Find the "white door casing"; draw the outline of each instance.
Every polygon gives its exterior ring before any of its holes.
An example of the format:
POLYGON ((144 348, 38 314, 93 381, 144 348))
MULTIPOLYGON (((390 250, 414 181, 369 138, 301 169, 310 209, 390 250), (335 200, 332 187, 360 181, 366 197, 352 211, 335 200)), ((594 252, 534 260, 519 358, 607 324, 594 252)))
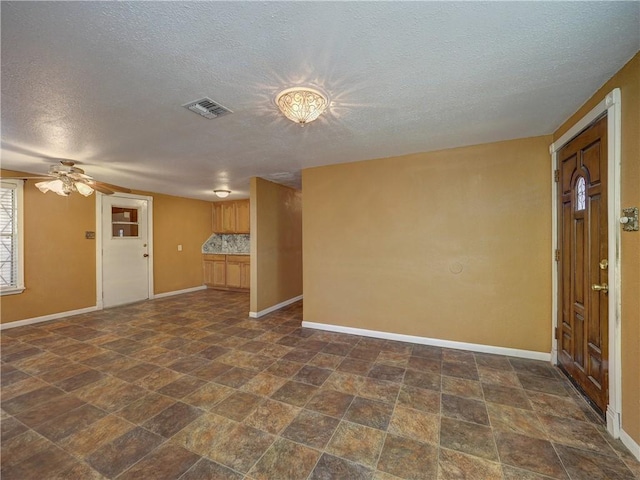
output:
POLYGON ((96 224, 97 302, 98 308, 115 306, 153 298, 152 197, 119 193, 108 196, 97 193, 96 202, 96 224), (117 225, 114 230, 112 223, 112 207, 120 207, 137 210, 138 216, 137 223, 138 233, 133 236, 120 235, 120 229, 126 229, 128 225, 117 225))

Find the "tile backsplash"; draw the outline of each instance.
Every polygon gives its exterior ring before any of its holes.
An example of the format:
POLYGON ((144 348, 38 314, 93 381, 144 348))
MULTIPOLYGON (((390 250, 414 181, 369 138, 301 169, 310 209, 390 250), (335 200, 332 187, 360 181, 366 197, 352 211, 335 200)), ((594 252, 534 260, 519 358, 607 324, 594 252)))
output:
POLYGON ((250 254, 250 234, 214 234, 202 245, 202 253, 215 254, 250 254))

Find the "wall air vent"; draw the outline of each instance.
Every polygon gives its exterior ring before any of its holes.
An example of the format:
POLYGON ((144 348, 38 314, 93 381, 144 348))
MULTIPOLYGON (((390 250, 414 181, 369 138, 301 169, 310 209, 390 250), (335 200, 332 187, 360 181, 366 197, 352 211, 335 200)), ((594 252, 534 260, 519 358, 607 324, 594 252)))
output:
POLYGON ((184 107, 208 119, 213 119, 233 112, 225 107, 217 103, 210 99, 205 97, 205 98, 185 104, 184 107))

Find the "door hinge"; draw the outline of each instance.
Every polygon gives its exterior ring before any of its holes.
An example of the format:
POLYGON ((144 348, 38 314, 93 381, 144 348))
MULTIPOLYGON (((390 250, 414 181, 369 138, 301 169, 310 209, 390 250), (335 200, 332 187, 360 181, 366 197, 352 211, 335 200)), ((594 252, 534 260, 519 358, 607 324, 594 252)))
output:
POLYGON ((560 259, 560 250, 558 249, 555 250, 555 256, 554 254, 555 261, 559 261, 560 259))
POLYGON ((560 327, 556 327, 555 332, 555 337, 557 341, 560 337, 560 327))
POLYGON ((554 180, 556 183, 559 182, 560 178, 560 173, 559 169, 556 169, 554 172, 554 180))

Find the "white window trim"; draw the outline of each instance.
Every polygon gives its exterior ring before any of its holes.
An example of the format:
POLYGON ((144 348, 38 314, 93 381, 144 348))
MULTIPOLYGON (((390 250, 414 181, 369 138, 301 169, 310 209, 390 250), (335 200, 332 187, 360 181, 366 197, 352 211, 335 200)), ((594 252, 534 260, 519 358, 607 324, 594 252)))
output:
POLYGON ((16 244, 17 252, 17 285, 13 287, 0 288, 0 296, 19 294, 25 290, 24 279, 24 203, 23 199, 24 181, 19 179, 2 178, 2 183, 15 184, 17 213, 17 240, 16 244))

